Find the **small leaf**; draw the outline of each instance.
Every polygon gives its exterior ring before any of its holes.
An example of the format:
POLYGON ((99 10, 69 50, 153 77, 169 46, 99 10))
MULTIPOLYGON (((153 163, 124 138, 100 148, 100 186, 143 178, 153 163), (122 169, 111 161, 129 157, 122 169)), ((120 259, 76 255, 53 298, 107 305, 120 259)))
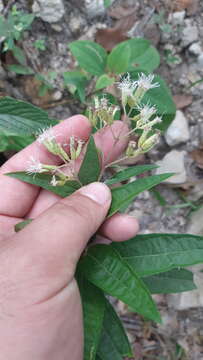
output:
POLYGON ((82 68, 91 74, 99 76, 103 74, 105 70, 107 57, 107 54, 103 47, 102 47, 98 44, 94 42, 85 40, 78 40, 69 44, 69 47, 73 55, 74 55, 78 62, 81 68, 82 68))
POLYGON ((22 66, 26 66, 27 65, 27 61, 25 55, 23 51, 20 47, 16 46, 15 45, 12 49, 13 54, 14 56, 17 60, 22 66))
POLYGON ((113 307, 106 298, 105 300, 106 304, 105 305, 105 311, 103 324, 103 328, 100 342, 97 353, 100 359, 105 360, 123 360, 123 357, 131 357, 133 356, 131 348, 126 334, 121 321, 118 316, 113 307))
POLYGON ((157 185, 168 178, 174 174, 168 173, 165 174, 155 175, 139 179, 130 183, 112 189, 112 200, 111 207, 108 214, 108 217, 112 216, 112 215, 118 211, 136 197, 137 195, 146 190, 148 190, 157 185))
POLYGON ((143 173, 147 171, 150 171, 157 168, 157 165, 153 165, 149 164, 150 165, 140 165, 131 167, 118 172, 111 178, 106 180, 105 183, 108 185, 110 185, 118 183, 122 181, 128 180, 130 178, 134 176, 136 176, 143 173))
POLYGON ((26 220, 25 220, 16 224, 14 228, 15 230, 15 232, 19 232, 20 231, 25 227, 32 222, 32 219, 28 219, 26 220))
POLYGON ((111 77, 110 77, 106 74, 101 75, 98 79, 97 79, 95 87, 96 90, 100 90, 109 86, 110 85, 112 85, 115 81, 115 79, 111 77))
POLYGON ((122 43, 118 44, 111 52, 108 56, 107 63, 108 68, 110 72, 117 74, 121 74, 127 71, 131 55, 131 49, 127 41, 122 43))
POLYGON ((131 65, 128 67, 127 71, 139 70, 139 68, 148 72, 152 72, 157 68, 159 67, 160 63, 160 56, 158 52, 154 46, 150 45, 149 41, 146 40, 146 39, 132 39, 127 41, 129 45, 131 48, 131 57, 130 61, 131 65), (139 44, 138 45, 138 40, 139 40, 139 44))
POLYGON ((102 291, 96 287, 83 277, 82 273, 77 273, 77 280, 79 287, 81 297, 82 301, 83 313, 84 337, 84 360, 95 360, 96 354, 100 339, 102 330, 103 322, 105 307, 105 298, 102 291))
POLYGON ((99 157, 98 150, 96 147, 93 136, 91 136, 87 145, 87 147, 85 155, 78 174, 78 177, 80 181, 83 185, 85 185, 98 180, 101 170, 100 158, 99 157))
POLYGON ((34 72, 30 67, 19 65, 14 64, 12 65, 8 65, 7 68, 8 70, 20 75, 30 75, 34 74, 34 72))
POLYGON ((160 316, 152 299, 147 289, 142 281, 131 268, 127 264, 127 262, 120 257, 117 251, 115 251, 111 245, 99 244, 90 248, 86 254, 86 255, 81 258, 79 266, 80 270, 88 280, 108 294, 121 300, 128 305, 135 311, 148 318, 155 321, 160 321, 160 316))
POLYGON ((203 262, 203 237, 185 234, 149 234, 145 235, 139 235, 125 242, 119 243, 112 243, 112 245, 119 253, 122 258, 126 260, 131 267, 137 272, 139 276, 147 276, 171 270, 179 267, 183 267, 201 263, 203 262))
POLYGON ((175 269, 170 271, 162 273, 148 277, 145 277, 142 279, 152 294, 157 294, 178 293, 186 291, 190 291, 196 289, 196 286, 193 281, 193 274, 191 271, 184 269, 175 269))
POLYGON ((8 97, 4 97, 0 99, 0 133, 7 135, 15 135, 26 136, 35 135, 39 129, 43 129, 53 125, 57 124, 57 121, 49 117, 47 113, 39 108, 31 104, 8 97))
POLYGON ((86 86, 88 81, 87 78, 82 72, 78 71, 68 71, 70 72, 65 72, 63 73, 64 79, 64 84, 68 86, 69 84, 74 85, 79 97, 82 103, 85 99, 85 86, 86 86))
POLYGON ((9 150, 19 151, 30 144, 35 140, 35 137, 33 136, 26 136, 28 137, 22 136, 18 136, 8 135, 2 134, 0 131, 0 150, 1 152, 9 150))
POLYGON ((68 181, 65 185, 61 186, 54 186, 50 185, 51 180, 52 176, 48 174, 38 174, 30 175, 25 172, 12 172, 14 173, 9 173, 5 174, 5 175, 21 180, 30 184, 32 184, 41 187, 62 197, 65 197, 70 195, 78 189, 80 188, 80 184, 76 181, 68 181))

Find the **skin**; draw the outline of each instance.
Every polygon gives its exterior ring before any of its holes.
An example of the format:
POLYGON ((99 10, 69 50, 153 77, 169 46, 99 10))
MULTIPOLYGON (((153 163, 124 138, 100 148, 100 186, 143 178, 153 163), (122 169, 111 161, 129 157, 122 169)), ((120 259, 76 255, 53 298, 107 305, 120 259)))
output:
MULTIPOLYGON (((99 229, 100 237, 107 238, 112 241, 123 241, 135 235, 138 230, 137 220, 126 215, 117 214, 105 222, 106 217, 111 201, 111 195, 109 189, 104 184, 94 183, 82 188, 67 198, 61 199, 56 195, 4 175, 7 172, 24 170, 31 155, 37 157, 42 163, 51 164, 59 164, 59 159, 50 154, 41 144, 35 142, 5 162, 0 171, 0 186, 1 190, 0 213, 0 305, 1 309, 0 326, 0 337, 1 359, 12 360, 66 360, 71 357, 71 360, 83 360, 83 337, 82 314, 80 295, 74 275, 77 262, 90 237, 99 229), (13 229, 14 225, 27 217, 34 218, 33 222, 16 235, 13 229)), ((63 144, 72 135, 87 141, 91 130, 88 120, 84 117, 79 115, 70 118, 55 126, 54 130, 57 135, 57 140, 63 144)), ((113 148, 112 132, 106 128, 95 135, 95 141, 104 154, 103 162, 115 160, 122 152, 126 146, 126 140, 119 141, 113 148)), ((127 130, 120 121, 114 123, 113 128, 114 134, 125 134, 127 130)))

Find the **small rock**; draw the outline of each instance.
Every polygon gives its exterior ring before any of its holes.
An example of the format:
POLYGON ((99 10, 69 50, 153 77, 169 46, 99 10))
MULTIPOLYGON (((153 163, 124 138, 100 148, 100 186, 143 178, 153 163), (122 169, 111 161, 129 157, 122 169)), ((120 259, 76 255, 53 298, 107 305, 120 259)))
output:
POLYGON ((177 310, 185 310, 191 308, 198 307, 202 307, 203 305, 203 274, 200 269, 200 271, 196 271, 192 269, 191 270, 193 271, 194 275, 194 282, 197 287, 197 289, 192 291, 184 292, 183 292, 179 294, 171 294, 167 296, 168 304, 170 306, 177 310))
POLYGON ((202 207, 197 210, 198 211, 193 212, 190 218, 189 225, 188 223, 187 233, 197 235, 203 235, 203 207, 202 207))
POLYGON ((169 146, 174 146, 180 144, 180 143, 188 141, 190 137, 188 124, 187 120, 184 115, 182 111, 178 110, 176 113, 175 119, 172 122, 168 128, 165 134, 165 139, 166 141, 169 146))
POLYGON ((75 33, 79 31, 85 24, 84 21, 84 17, 80 16, 81 15, 76 16, 72 15, 74 16, 70 16, 69 23, 69 27, 71 31, 71 32, 75 33))
POLYGON ((38 0, 33 3, 32 10, 35 14, 35 15, 40 17, 43 20, 49 23, 54 23, 60 21, 63 16, 65 12, 64 6, 62 0, 38 0))
POLYGON ((176 185, 180 184, 185 183, 187 178, 184 163, 184 159, 186 152, 184 151, 171 150, 170 152, 166 154, 162 160, 156 162, 156 163, 159 167, 156 171, 157 176, 159 174, 170 172, 174 172, 176 174, 163 182, 176 185))
POLYGON ((59 32, 63 31, 63 28, 58 24, 51 24, 51 27, 54 31, 59 32))
POLYGON ((201 53, 198 57, 198 65, 203 68, 203 53, 201 53))
POLYGON ((188 49, 190 53, 196 56, 200 55, 201 53, 202 55, 202 48, 200 43, 192 43, 194 44, 190 45, 189 49, 188 49))
POLYGON ((186 47, 194 42, 196 42, 197 41, 199 36, 198 31, 198 30, 197 26, 193 25, 190 19, 186 19, 185 22, 185 26, 182 33, 182 42, 184 47, 186 47))
POLYGON ((89 18, 92 18, 103 14, 105 11, 104 1, 102 0, 85 0, 85 2, 86 12, 89 18))
POLYGON ((178 11, 170 14, 168 19, 170 23, 171 22, 173 23, 171 24, 178 25, 182 25, 185 17, 186 12, 185 11, 185 10, 181 11, 178 11))
POLYGON ((62 99, 63 95, 61 91, 60 90, 56 90, 52 95, 52 97, 54 101, 58 101, 62 99))

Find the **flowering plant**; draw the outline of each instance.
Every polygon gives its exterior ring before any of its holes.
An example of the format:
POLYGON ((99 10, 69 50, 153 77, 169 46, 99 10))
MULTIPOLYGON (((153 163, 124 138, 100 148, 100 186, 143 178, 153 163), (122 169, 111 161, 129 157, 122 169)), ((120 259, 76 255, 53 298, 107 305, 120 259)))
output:
MULTIPOLYGON (((135 80, 128 74, 122 77, 120 82, 115 85, 120 91, 120 105, 110 104, 105 96, 94 98, 94 103, 88 108, 88 115, 93 134, 86 143, 72 135, 68 143, 61 143, 59 139, 60 135, 55 132, 53 128, 48 127, 39 133, 37 139, 39 146, 44 146, 46 150, 60 159, 60 165, 43 164, 33 157, 31 158, 26 171, 6 174, 12 177, 37 185, 63 197, 68 196, 82 186, 95 181, 103 181, 110 187, 112 194, 112 201, 108 218, 118 211, 122 211, 141 192, 154 186, 167 179, 171 174, 152 175, 127 182, 130 178, 154 169, 155 165, 143 165, 122 169, 122 160, 136 156, 151 150, 157 144, 160 134, 159 128, 162 120, 158 114, 156 106, 144 101, 148 92, 156 90, 159 86, 153 75, 147 75, 140 73, 135 80), (110 153, 104 160, 104 154, 96 143, 94 134, 97 130, 102 131, 107 128, 111 131, 113 146, 125 139, 126 147, 123 157, 112 162, 110 153), (123 131, 115 133, 114 129, 116 114, 122 110, 123 131), (112 167, 116 171, 112 177, 105 171, 112 167)), ((195 288, 190 271, 181 268, 202 261, 203 238, 191 235, 161 234, 150 234, 138 236, 123 243, 99 244, 88 247, 82 256, 77 267, 76 276, 80 290, 83 304, 85 339, 84 360, 109 360, 132 356, 132 352, 129 342, 119 318, 106 295, 110 295, 119 299, 129 306, 133 310, 148 319, 161 322, 160 315, 150 294, 186 291, 195 288), (177 287, 176 279, 181 279, 181 287, 177 287)), ((28 219, 16 226, 17 232, 32 220, 28 219)))

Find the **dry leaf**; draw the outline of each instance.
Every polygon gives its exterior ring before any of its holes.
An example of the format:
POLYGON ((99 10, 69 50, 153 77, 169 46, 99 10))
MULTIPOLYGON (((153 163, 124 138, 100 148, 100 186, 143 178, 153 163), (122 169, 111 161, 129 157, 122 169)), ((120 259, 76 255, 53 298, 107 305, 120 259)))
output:
POLYGON ((32 76, 23 76, 21 80, 21 83, 25 93, 33 104, 38 106, 42 107, 47 104, 53 102, 53 97, 51 93, 51 91, 47 91, 47 92, 43 97, 39 96, 39 91, 41 83, 41 82, 32 76))
POLYGON ((183 109, 191 104, 193 100, 193 96, 191 95, 181 94, 177 94, 173 96, 173 99, 176 105, 177 109, 183 109))
POLYGON ((113 28, 99 29, 98 30, 96 34, 96 42, 103 46, 107 51, 111 51, 115 46, 121 42, 126 40, 129 38, 127 34, 128 32, 133 26, 136 20, 136 15, 135 11, 129 15, 122 18, 122 19, 118 20, 116 24, 113 28))
POLYGON ((97 33, 96 34, 96 42, 100 44, 102 46, 108 51, 110 52, 113 48, 113 47, 119 43, 128 39, 128 38, 124 33, 123 35, 123 31, 118 29, 112 28, 108 28, 106 29, 98 29, 97 33))
POLYGON ((174 0, 174 6, 173 10, 176 11, 188 10, 186 11, 191 15, 195 14, 197 12, 199 5, 199 0, 174 0))
POLYGON ((120 19, 127 16, 131 15, 133 11, 134 12, 135 11, 135 7, 128 7, 117 5, 119 6, 109 8, 108 11, 108 15, 113 18, 116 19, 120 19))
POLYGON ((203 169, 203 148, 201 148, 193 150, 190 154, 193 159, 196 163, 197 166, 201 169, 203 169))

